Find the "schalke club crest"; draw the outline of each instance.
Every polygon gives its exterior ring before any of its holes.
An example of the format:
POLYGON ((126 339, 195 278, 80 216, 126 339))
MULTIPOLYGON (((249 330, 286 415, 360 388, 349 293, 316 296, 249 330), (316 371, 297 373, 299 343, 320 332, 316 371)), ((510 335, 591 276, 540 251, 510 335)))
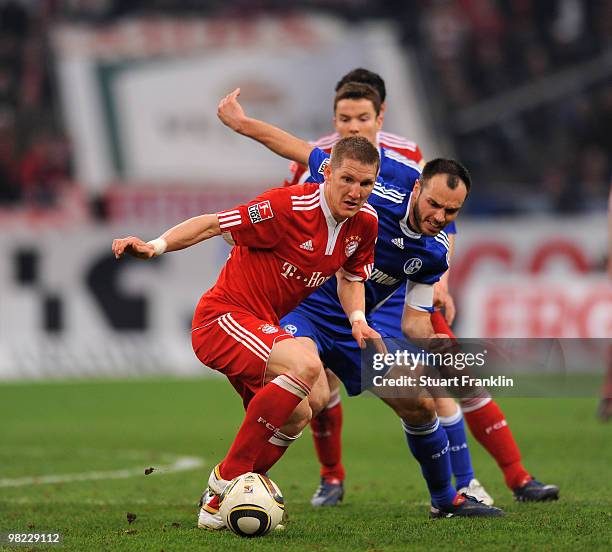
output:
POLYGON ((422 266, 422 259, 415 257, 408 260, 404 265, 404 272, 409 275, 416 273, 422 266))

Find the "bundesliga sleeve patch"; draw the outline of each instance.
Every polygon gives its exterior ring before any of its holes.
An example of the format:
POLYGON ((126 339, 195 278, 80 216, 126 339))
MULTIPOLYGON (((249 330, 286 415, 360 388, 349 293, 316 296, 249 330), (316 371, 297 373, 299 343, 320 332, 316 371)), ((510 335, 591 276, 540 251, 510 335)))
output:
POLYGON ((254 224, 273 218, 274 216, 269 200, 248 206, 248 212, 250 220, 254 224))

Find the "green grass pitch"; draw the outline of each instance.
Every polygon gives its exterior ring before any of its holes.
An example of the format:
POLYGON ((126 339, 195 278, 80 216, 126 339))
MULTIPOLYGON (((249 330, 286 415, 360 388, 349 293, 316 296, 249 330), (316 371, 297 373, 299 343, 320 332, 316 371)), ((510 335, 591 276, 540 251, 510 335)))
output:
POLYGON ((501 402, 521 447, 526 465, 538 478, 561 486, 561 501, 547 504, 518 504, 513 501, 494 462, 478 444, 471 440, 477 475, 508 515, 502 519, 476 520, 461 519, 429 520, 426 490, 417 465, 408 452, 396 416, 375 398, 346 399, 344 444, 347 485, 345 503, 338 508, 313 510, 308 501, 319 480, 311 437, 308 430, 270 474, 284 492, 290 520, 286 530, 258 539, 242 539, 228 532, 210 533, 195 528, 196 503, 213 464, 223 456, 242 418, 241 402, 225 380, 216 378, 189 380, 141 380, 89 383, 4 384, 0 386, 0 532, 62 532, 65 538, 61 547, 24 547, 17 549, 77 551, 104 550, 130 551, 275 550, 338 551, 497 549, 506 550, 612 550, 612 425, 599 424, 594 417, 596 399, 506 399, 501 402), (144 476, 144 468, 169 466, 183 457, 202 457, 203 466, 185 471, 158 471, 144 476), (40 478, 67 475, 65 481, 40 478), (137 515, 128 525, 127 512, 137 515))

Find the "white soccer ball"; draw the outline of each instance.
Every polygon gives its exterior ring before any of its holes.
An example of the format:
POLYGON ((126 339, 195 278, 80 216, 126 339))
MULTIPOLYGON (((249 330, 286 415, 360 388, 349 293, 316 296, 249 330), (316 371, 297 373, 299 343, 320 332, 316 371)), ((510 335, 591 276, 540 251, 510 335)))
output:
POLYGON ((249 472, 233 479, 221 495, 220 513, 228 528, 239 536, 248 537, 263 536, 276 527, 282 521, 284 510, 284 500, 281 492, 277 485, 267 477, 260 474, 249 472))

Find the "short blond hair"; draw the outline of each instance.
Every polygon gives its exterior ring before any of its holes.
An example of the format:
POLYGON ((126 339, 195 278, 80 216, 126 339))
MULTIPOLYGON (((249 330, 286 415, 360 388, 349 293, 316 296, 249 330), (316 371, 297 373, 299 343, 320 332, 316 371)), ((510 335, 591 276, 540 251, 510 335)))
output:
POLYGON ((380 167, 380 157, 377 148, 366 138, 362 136, 351 136, 339 140, 333 147, 331 154, 331 167, 335 168, 341 165, 343 160, 346 158, 352 159, 366 165, 375 165, 377 173, 380 167))

